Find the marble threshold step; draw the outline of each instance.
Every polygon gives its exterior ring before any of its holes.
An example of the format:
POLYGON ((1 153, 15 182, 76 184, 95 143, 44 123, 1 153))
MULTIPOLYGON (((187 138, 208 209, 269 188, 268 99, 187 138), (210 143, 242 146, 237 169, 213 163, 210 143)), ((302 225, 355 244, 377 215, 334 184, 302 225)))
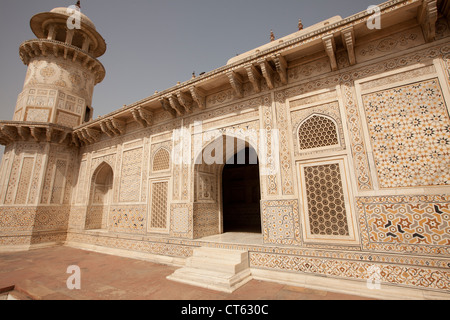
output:
POLYGON ((251 273, 249 268, 248 255, 247 251, 230 250, 201 247, 194 250, 193 256, 187 259, 185 267, 177 270, 171 275, 166 278, 170 280, 192 285, 223 292, 231 293, 252 279, 251 273))

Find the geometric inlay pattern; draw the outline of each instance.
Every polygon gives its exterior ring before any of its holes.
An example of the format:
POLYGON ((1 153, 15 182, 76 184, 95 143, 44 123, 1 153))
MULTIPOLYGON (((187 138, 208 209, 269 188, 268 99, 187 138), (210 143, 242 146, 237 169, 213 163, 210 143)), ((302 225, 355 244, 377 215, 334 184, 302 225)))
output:
POLYGON ((66 160, 57 160, 56 166, 56 170, 54 178, 53 186, 50 203, 53 204, 60 204, 62 199, 65 179, 66 170, 67 162, 66 160))
POLYGON ((275 243, 279 240, 294 239, 293 219, 291 214, 292 208, 288 207, 268 207, 266 213, 268 222, 272 224, 272 232, 269 233, 269 241, 275 243))
POLYGON ((90 230, 101 229, 107 226, 105 225, 104 227, 104 218, 107 208, 106 206, 100 205, 93 205, 88 207, 86 214, 85 227, 86 230, 90 230))
POLYGON ((120 202, 136 202, 140 200, 140 194, 142 167, 143 148, 139 148, 131 150, 125 151, 124 150, 123 155, 120 186, 120 202))
POLYGON ((28 196, 29 188, 31 182, 34 163, 34 158, 30 157, 24 157, 22 167, 18 184, 17 192, 15 202, 17 204, 26 204, 28 196))
POLYGON ((27 111, 26 121, 33 122, 45 122, 49 121, 50 111, 51 110, 45 109, 35 109, 29 108, 27 111))
POLYGON ((302 124, 299 129, 300 149, 302 150, 338 145, 339 143, 336 126, 333 121, 325 117, 315 115, 309 119, 302 124))
POLYGON ((370 261, 331 259, 278 254, 266 252, 249 252, 250 267, 281 271, 287 271, 308 274, 320 275, 328 277, 355 279, 366 281, 371 267, 376 266, 380 269, 381 281, 383 283, 400 284, 406 286, 444 290, 448 290, 450 286, 450 273, 445 269, 437 269, 424 266, 408 265, 400 265, 384 263, 379 263, 375 264, 370 261))
POLYGON ((344 193, 340 171, 340 167, 338 163, 333 164, 307 167, 304 168, 305 174, 306 189, 310 227, 312 235, 341 236, 349 236, 349 230, 346 213, 344 193))
POLYGON ((199 202, 193 204, 193 231, 194 239, 202 238, 208 236, 218 234, 220 233, 219 226, 220 226, 219 207, 218 203, 205 203, 199 202))
POLYGON ((189 231, 189 218, 190 220, 189 212, 189 208, 174 208, 173 210, 172 217, 173 221, 172 225, 172 229, 171 231, 175 233, 188 233, 189 231))
POLYGON ((177 203, 175 204, 171 204, 170 208, 171 212, 170 223, 170 237, 175 238, 185 238, 193 239, 193 204, 187 204, 177 203))
POLYGON ((450 120, 438 79, 434 79, 371 94, 365 95, 363 99, 379 179, 380 187, 387 188, 442 185, 450 185, 450 120))
POLYGON ((299 223, 298 206, 297 200, 271 200, 271 201, 262 201, 263 232, 264 243, 270 243, 292 245, 297 245, 301 242, 299 233, 300 227, 299 223))
POLYGON ((81 118, 78 116, 69 114, 64 112, 58 111, 57 120, 56 122, 61 125, 69 127, 74 127, 80 124, 80 122, 81 118))
POLYGON ((84 192, 86 184, 88 179, 86 173, 87 165, 87 161, 82 161, 80 166, 79 173, 77 188, 76 203, 79 204, 84 202, 85 192, 84 192))
POLYGON ((216 188, 215 186, 216 180, 214 175, 206 173, 203 173, 199 172, 198 175, 198 181, 197 200, 209 200, 214 201, 215 199, 216 188))
POLYGON ((63 230, 67 228, 70 209, 68 207, 54 206, 49 207, 47 206, 34 207, 26 206, 28 207, 23 206, 5 207, 6 206, 0 208, 0 232, 35 231, 63 230))
POLYGON ((151 218, 151 228, 160 229, 167 229, 167 215, 168 193, 168 187, 169 183, 166 181, 162 182, 156 182, 152 183, 152 195, 151 218))
POLYGON ((384 198, 370 198, 365 201, 360 200, 360 206, 363 210, 368 230, 369 241, 372 243, 389 243, 409 245, 421 245, 450 246, 450 207, 448 202, 444 203, 432 200, 424 202, 419 202, 415 199, 411 199, 407 202, 400 201, 396 203, 384 198), (410 200, 417 201, 415 203, 410 200))

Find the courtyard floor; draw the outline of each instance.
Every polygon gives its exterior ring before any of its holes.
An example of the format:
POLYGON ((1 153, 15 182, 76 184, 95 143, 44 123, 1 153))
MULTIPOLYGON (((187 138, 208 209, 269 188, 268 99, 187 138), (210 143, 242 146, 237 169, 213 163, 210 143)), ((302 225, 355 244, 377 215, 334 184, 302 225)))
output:
POLYGON ((15 286, 15 290, 34 300, 188 300, 192 301, 199 300, 368 300, 361 297, 304 288, 268 282, 253 280, 231 294, 219 292, 183 284, 167 280, 166 276, 171 274, 178 268, 145 261, 103 254, 61 246, 24 252, 8 253, 0 253, 0 294, 2 289, 15 286), (81 290, 68 290, 66 282, 71 275, 67 273, 67 268, 73 265, 79 266, 81 271, 81 290))

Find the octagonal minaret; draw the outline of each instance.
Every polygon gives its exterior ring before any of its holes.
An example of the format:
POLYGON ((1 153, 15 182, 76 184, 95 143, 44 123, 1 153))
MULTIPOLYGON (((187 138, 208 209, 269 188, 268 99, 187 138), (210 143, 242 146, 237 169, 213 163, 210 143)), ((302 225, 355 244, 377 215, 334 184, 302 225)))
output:
POLYGON ((93 115, 92 102, 94 86, 102 81, 105 76, 105 70, 103 66, 97 59, 106 52, 106 42, 97 31, 92 21, 80 11, 80 5, 78 1, 77 6, 56 8, 48 12, 40 13, 32 17, 30 24, 31 28, 37 39, 26 41, 20 47, 20 56, 23 62, 28 68, 23 90, 19 95, 13 119, 15 121, 51 123, 73 128, 91 120, 93 115))

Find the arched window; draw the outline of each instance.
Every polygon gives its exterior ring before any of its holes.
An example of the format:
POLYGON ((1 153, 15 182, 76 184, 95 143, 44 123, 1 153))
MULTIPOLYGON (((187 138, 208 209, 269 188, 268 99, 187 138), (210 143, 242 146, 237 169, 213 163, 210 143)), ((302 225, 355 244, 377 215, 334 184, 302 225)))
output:
POLYGON ((330 118, 323 116, 317 115, 313 115, 301 124, 299 128, 299 140, 300 150, 304 150, 320 148, 324 147, 331 146, 339 145, 339 141, 336 124, 330 118))
POLYGON ((170 155, 169 151, 163 148, 159 149, 154 156, 153 161, 152 171, 154 172, 168 170, 170 169, 170 155))

